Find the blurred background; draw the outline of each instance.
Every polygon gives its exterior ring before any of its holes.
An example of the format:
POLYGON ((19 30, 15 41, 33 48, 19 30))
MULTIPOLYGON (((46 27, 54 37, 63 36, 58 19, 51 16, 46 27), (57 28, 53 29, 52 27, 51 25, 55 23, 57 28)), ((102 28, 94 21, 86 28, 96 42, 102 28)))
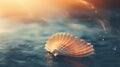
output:
POLYGON ((0 0, 0 67, 30 67, 120 67, 120 29, 119 31, 120 27, 119 25, 120 19, 119 20, 120 14, 120 10, 119 5, 120 7, 120 1, 118 0, 0 0), (58 32, 67 32, 77 36, 87 41, 88 42, 92 43, 95 49, 95 54, 87 57, 79 58, 64 57, 54 58, 50 57, 44 49, 44 46, 48 38, 53 34, 57 33, 58 32))

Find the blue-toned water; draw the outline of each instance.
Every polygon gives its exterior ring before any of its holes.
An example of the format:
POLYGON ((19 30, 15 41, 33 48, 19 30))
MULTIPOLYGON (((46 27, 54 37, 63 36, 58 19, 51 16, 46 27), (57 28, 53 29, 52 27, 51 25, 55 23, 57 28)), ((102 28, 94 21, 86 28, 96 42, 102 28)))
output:
POLYGON ((120 29, 118 25, 119 25, 118 21, 117 20, 113 20, 115 19, 113 15, 109 21, 111 21, 111 30, 107 30, 107 32, 103 30, 102 26, 98 23, 93 22, 89 21, 80 21, 72 20, 65 18, 58 18, 48 19, 49 23, 43 24, 34 23, 28 24, 24 24, 18 25, 21 27, 17 28, 12 32, 4 33, 0 33, 0 67, 120 67, 120 38, 119 33, 120 35, 119 29, 120 29), (96 54, 86 57, 78 58, 66 57, 62 56, 54 58, 55 57, 48 56, 47 52, 44 49, 45 44, 48 38, 53 34, 57 33, 58 32, 67 32, 77 36, 93 44, 94 45, 95 53, 96 54))

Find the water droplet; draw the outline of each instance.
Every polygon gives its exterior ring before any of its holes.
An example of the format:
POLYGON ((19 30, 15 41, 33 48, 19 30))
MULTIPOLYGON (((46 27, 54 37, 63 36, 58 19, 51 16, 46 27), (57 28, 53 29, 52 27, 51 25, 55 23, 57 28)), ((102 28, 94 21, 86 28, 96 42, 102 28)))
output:
POLYGON ((102 39, 102 41, 105 41, 105 39, 102 39))
POLYGON ((116 51, 117 49, 117 47, 114 47, 113 50, 116 51))

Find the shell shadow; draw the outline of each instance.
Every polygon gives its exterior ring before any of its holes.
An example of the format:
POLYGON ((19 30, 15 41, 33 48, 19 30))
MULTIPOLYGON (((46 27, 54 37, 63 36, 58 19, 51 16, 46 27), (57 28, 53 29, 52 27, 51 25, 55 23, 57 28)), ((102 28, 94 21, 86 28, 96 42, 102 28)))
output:
POLYGON ((59 56, 55 57, 51 55, 50 57, 49 55, 47 62, 46 61, 47 66, 45 67, 94 67, 94 65, 93 61, 91 57, 84 57, 80 58, 76 57, 62 56, 59 56))

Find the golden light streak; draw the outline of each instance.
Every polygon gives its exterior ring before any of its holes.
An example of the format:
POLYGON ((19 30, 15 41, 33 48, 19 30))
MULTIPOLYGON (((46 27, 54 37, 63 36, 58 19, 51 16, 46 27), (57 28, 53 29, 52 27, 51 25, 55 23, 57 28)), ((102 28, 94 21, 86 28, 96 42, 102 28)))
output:
MULTIPOLYGON (((102 27, 104 32, 107 32, 106 26, 106 22, 108 21, 101 19, 96 19, 97 22, 101 24, 102 27)), ((108 26, 107 25, 107 27, 108 27, 108 26)))

